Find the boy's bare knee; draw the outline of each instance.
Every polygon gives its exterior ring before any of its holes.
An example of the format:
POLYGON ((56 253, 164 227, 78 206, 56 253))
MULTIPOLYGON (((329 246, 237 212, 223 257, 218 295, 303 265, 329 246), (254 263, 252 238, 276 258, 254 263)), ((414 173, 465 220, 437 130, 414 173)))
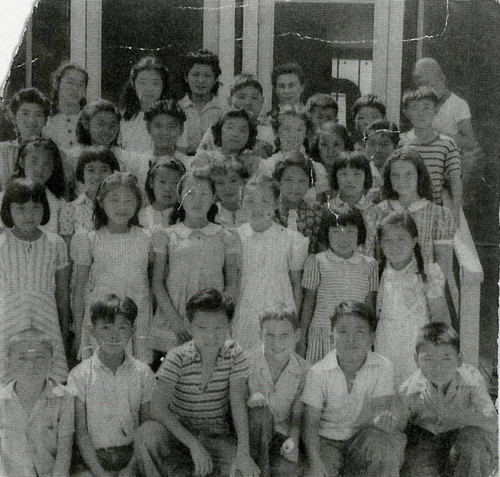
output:
POLYGON ((150 420, 143 423, 140 427, 136 429, 135 434, 134 445, 136 449, 138 445, 139 446, 149 448, 158 446, 158 444, 162 444, 166 445, 168 440, 168 434, 164 426, 159 423, 155 421, 150 420))

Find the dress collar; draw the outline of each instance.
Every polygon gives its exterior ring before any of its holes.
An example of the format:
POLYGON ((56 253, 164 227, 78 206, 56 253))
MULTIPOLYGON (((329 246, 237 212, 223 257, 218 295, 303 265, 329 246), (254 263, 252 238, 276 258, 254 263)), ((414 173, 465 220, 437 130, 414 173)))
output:
POLYGON ((392 209, 398 211, 403 210, 407 210, 410 212, 416 212, 423 208, 427 206, 430 202, 429 200, 424 198, 420 198, 420 199, 414 202, 407 207, 405 207, 397 200, 388 200, 388 202, 392 209))
POLYGON ((197 229, 192 229, 188 227, 182 222, 175 225, 175 232, 182 238, 189 238, 193 234, 200 233, 207 236, 214 236, 218 234, 221 230, 221 226, 210 222, 204 227, 197 229))
POLYGON ((329 247, 326 252, 326 255, 328 258, 330 260, 337 263, 343 263, 358 264, 362 262, 363 260, 363 256, 357 251, 354 252, 352 256, 346 259, 336 255, 329 247))

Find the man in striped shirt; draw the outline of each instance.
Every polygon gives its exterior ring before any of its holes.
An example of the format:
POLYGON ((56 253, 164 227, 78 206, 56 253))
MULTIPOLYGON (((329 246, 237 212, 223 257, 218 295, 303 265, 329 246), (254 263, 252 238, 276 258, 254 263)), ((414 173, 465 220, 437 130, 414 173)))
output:
POLYGON ((402 145, 413 147, 418 151, 424 161, 432 181, 433 195, 433 202, 442 206, 442 192, 445 181, 449 181, 452 200, 452 212, 457 225, 462 204, 462 187, 460 154, 456 145, 451 138, 435 131, 431 125, 436 114, 438 98, 433 89, 425 85, 415 90, 407 91, 403 96, 403 112, 412 124, 413 129, 401 135, 401 141, 402 145))
POLYGON ((234 475, 238 469, 243 477, 258 477, 259 471, 249 454, 248 430, 248 419, 246 403, 246 382, 248 375, 248 364, 240 346, 232 340, 227 339, 234 310, 234 304, 215 289, 205 289, 190 298, 186 306, 186 314, 189 321, 189 330, 193 339, 169 352, 157 373, 157 382, 151 404, 151 416, 154 421, 148 421, 142 425, 136 438, 136 448, 141 474, 150 477, 167 476, 171 477, 206 476, 214 474, 224 476, 234 475))

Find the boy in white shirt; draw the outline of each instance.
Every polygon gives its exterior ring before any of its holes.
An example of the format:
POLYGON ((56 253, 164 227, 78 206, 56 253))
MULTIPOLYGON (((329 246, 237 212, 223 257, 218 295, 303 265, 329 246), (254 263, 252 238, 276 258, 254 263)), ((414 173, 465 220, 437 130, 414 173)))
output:
POLYGON ((396 431, 386 432, 373 426, 374 418, 385 410, 390 410, 393 392, 393 366, 386 358, 370 351, 374 339, 375 317, 373 312, 365 303, 343 302, 336 307, 332 320, 333 331, 336 348, 309 370, 302 398, 305 408, 305 429, 304 436, 309 465, 306 477, 327 477, 368 475, 390 477, 398 477, 406 441, 403 435, 396 431))

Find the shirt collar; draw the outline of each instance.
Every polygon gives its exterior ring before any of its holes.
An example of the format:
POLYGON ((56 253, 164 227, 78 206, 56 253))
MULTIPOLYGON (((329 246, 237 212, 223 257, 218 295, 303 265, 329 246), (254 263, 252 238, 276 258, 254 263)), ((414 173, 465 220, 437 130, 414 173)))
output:
MULTIPOLYGON (((192 358, 197 360, 201 360, 201 356, 199 352, 194 343, 194 340, 191 340, 183 345, 184 351, 188 353, 192 358)), ((233 341, 228 338, 223 345, 219 350, 218 356, 220 357, 224 356, 228 348, 232 345, 233 341)))
MULTIPOLYGON (((93 365, 102 369, 110 371, 110 369, 100 360, 98 356, 99 350, 97 349, 93 354, 90 359, 91 359, 93 365)), ((131 367, 132 365, 132 360, 129 354, 125 352, 125 357, 123 362, 117 369, 117 371, 121 369, 127 369, 131 367)))
MULTIPOLYGON (((421 395, 422 397, 426 397, 430 396, 432 384, 425 377, 419 368, 402 386, 404 390, 404 394, 408 396, 413 395, 421 395)), ((452 391, 468 385, 468 384, 463 374, 465 370, 462 365, 457 370, 447 390, 446 395, 447 395, 452 391)))
POLYGON ((386 267, 391 272, 395 274, 405 274, 409 272, 409 271, 414 272, 418 270, 417 263, 415 257, 412 257, 411 261, 404 268, 400 270, 397 270, 393 268, 389 261, 387 261, 386 267))
POLYGON ((404 207, 399 201, 395 200, 390 200, 388 201, 392 208, 397 211, 403 210, 405 209, 411 212, 416 212, 421 209, 427 206, 430 202, 428 199, 422 198, 414 202, 407 207, 404 207))
POLYGON ((326 252, 327 256, 331 261, 339 263, 343 263, 358 264, 362 262, 363 258, 361 254, 357 251, 354 251, 353 255, 350 257, 346 259, 341 257, 337 255, 329 248, 326 252))
MULTIPOLYGON (((337 357, 337 350, 335 349, 326 356, 322 362, 324 368, 329 369, 341 369, 337 357)), ((380 365, 380 363, 375 353, 369 350, 365 361, 361 367, 358 372, 362 369, 366 367, 376 367, 380 365)))
MULTIPOLYGON (((50 399, 54 399, 65 395, 64 387, 55 381, 51 378, 47 378, 44 388, 42 392, 42 395, 50 399)), ((12 380, 0 387, 0 400, 11 400, 15 394, 14 387, 17 380, 12 380)))
POLYGON ((204 227, 197 229, 192 229, 188 227, 182 223, 176 224, 176 233, 182 238, 188 238, 194 233, 201 233, 207 236, 213 236, 217 235, 220 231, 221 226, 210 222, 204 227))
MULTIPOLYGON (((212 108, 221 109, 218 97, 215 94, 210 101, 206 103, 202 109, 202 112, 212 108)), ((179 102, 179 106, 183 109, 188 108, 194 108, 196 107, 194 103, 187 93, 179 102)))
MULTIPOLYGON (((342 200, 338 194, 330 200, 330 205, 331 207, 342 208, 351 207, 348 203, 342 200)), ((370 204, 370 202, 366 195, 362 195, 361 198, 352 206, 359 210, 363 210, 367 208, 370 204)))

